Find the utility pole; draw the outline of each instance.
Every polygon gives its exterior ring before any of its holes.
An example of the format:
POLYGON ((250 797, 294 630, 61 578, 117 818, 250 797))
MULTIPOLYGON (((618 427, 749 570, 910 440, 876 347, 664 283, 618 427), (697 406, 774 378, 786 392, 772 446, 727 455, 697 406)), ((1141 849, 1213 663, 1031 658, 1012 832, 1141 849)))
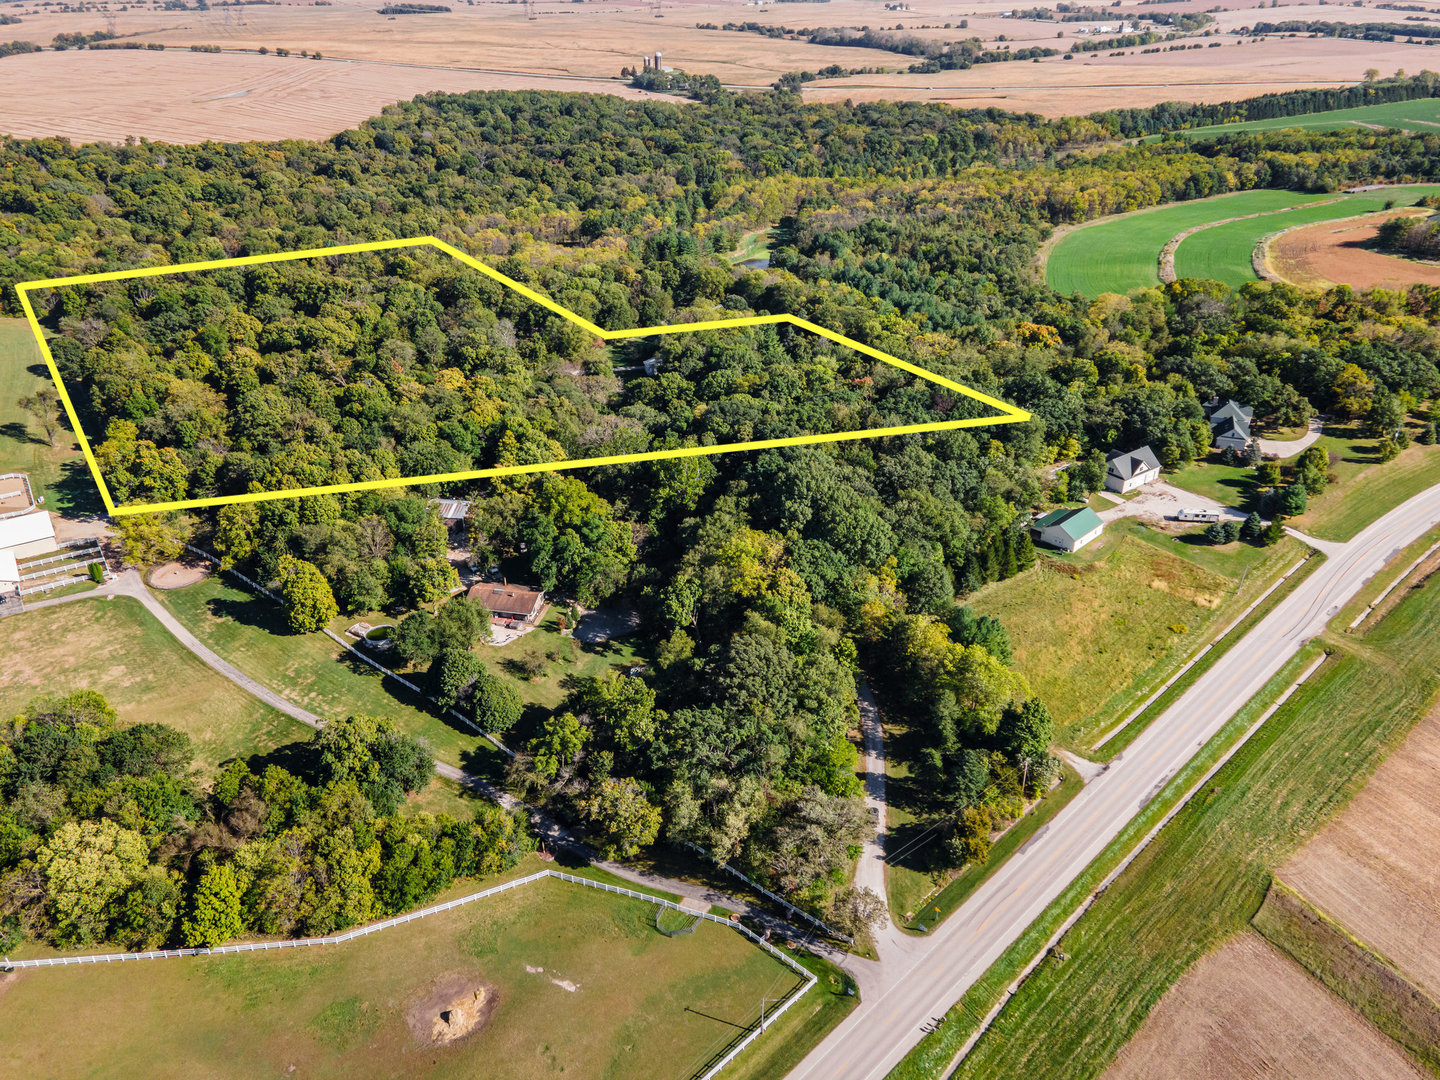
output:
POLYGON ((763 1034, 766 1028, 765 1005, 767 1001, 773 1001, 777 1003, 783 1000, 779 998, 771 999, 762 996, 760 1004, 760 1030, 763 1034))

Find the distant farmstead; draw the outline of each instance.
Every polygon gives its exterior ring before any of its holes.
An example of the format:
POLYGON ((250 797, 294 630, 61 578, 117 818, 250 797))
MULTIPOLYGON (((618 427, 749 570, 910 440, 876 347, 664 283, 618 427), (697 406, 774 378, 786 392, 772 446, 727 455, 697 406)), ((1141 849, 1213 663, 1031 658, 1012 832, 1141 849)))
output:
POLYGON ((1107 457, 1106 489, 1124 494, 1159 479, 1161 468, 1159 460, 1148 445, 1133 451, 1112 453, 1107 457))
POLYGON ((500 583, 482 582, 471 587, 467 594, 468 599, 480 602, 497 617, 530 623, 534 623, 539 617, 544 608, 545 595, 543 590, 500 583))
POLYGON ((1101 535, 1104 523, 1095 512, 1086 506, 1078 509, 1059 508, 1033 521, 1031 525, 1034 540, 1050 547, 1069 552, 1077 551, 1101 535))

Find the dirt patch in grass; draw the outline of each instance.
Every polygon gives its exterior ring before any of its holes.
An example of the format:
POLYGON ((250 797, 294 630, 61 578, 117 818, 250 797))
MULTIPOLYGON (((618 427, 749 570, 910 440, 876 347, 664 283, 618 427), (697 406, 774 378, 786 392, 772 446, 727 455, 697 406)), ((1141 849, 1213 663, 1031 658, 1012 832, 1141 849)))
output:
POLYGON ((154 568, 150 574, 148 583, 154 588, 166 590, 180 589, 198 582, 209 576, 212 571, 212 565, 202 560, 195 559, 190 561, 169 562, 154 568))
POLYGON ((1323 223, 1285 232, 1270 242, 1267 257, 1270 269, 1286 280, 1305 287, 1325 287, 1335 283, 1348 284, 1358 289, 1377 288, 1402 289, 1412 284, 1440 284, 1440 264, 1415 261, 1384 254, 1373 248, 1381 223, 1395 217, 1423 216, 1426 212, 1410 208, 1403 211, 1339 223, 1323 223))
POLYGON ((1250 1080, 1258 1076, 1304 1080, 1349 1080, 1361 1076, 1376 1080, 1416 1080, 1424 1075, 1383 1034, 1325 990, 1298 965, 1254 934, 1244 933, 1200 961, 1158 1002, 1143 1026, 1104 1075, 1105 1080, 1233 1080, 1250 1080))
POLYGON ((498 1004, 498 993, 494 987, 467 973, 449 972, 436 978, 427 992, 412 1004, 406 1013, 407 1023, 417 1042, 423 1046, 447 1046, 473 1035, 487 1026, 498 1004))
POLYGON ((1440 881, 1440 808, 1434 797, 1440 785, 1440 714, 1438 710, 1417 726, 1400 747, 1383 762, 1352 804, 1277 872, 1282 879, 1357 937, 1390 959, 1400 971, 1435 997, 1440 997, 1440 881))

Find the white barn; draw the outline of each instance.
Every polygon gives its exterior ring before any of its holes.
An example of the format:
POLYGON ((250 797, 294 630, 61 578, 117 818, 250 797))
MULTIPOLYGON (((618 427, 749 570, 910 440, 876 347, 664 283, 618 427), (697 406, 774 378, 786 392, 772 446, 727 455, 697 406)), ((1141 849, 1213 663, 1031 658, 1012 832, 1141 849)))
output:
POLYGON ((45 510, 0 520, 0 581, 13 583, 19 580, 17 560, 54 550, 56 546, 55 534, 50 514, 45 510))

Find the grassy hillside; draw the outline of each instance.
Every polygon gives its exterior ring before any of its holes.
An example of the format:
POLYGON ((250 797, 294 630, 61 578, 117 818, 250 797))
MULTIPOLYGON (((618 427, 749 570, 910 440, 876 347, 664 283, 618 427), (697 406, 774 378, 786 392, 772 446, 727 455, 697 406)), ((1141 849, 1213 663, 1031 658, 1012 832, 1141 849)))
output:
POLYGON ((1269 550, 1236 543, 1218 548, 1178 541, 1143 528, 1131 519, 1110 523, 1104 536, 1074 556, 1043 555, 1036 569, 978 591, 969 602, 977 611, 999 617, 1015 643, 1016 665, 1057 719, 1057 742, 1085 756, 1097 736, 1115 723, 1299 557, 1300 545, 1292 540, 1269 550))
POLYGON ((1288 129, 1323 130, 1351 129, 1357 127, 1375 127, 1394 128, 1421 133, 1431 133, 1440 120, 1440 99, 1432 98, 1323 112, 1314 114, 1191 128, 1178 132, 1187 137, 1206 138, 1243 132, 1269 131, 1288 129))
POLYGON ((89 689, 101 691, 118 711, 121 723, 154 722, 170 725, 188 733, 196 744, 197 761, 205 773, 231 757, 265 753, 287 743, 310 738, 310 728, 268 707, 206 666, 180 645, 135 599, 121 598, 80 600, 0 620, 0 652, 7 657, 4 678, 0 680, 0 715, 11 716, 33 697, 89 689))
POLYGON ((1434 699, 1440 662, 1440 605, 1432 587, 1415 591, 1363 641, 1345 639, 1334 658, 1278 713, 1099 900, 1062 943, 1068 959, 1045 961, 954 1075, 963 1078, 1054 1075, 1080 1080, 1098 1076, 1163 994, 1196 959, 1246 927, 1263 900, 1272 870, 1345 804, 1387 752, 1401 740, 1434 699))

